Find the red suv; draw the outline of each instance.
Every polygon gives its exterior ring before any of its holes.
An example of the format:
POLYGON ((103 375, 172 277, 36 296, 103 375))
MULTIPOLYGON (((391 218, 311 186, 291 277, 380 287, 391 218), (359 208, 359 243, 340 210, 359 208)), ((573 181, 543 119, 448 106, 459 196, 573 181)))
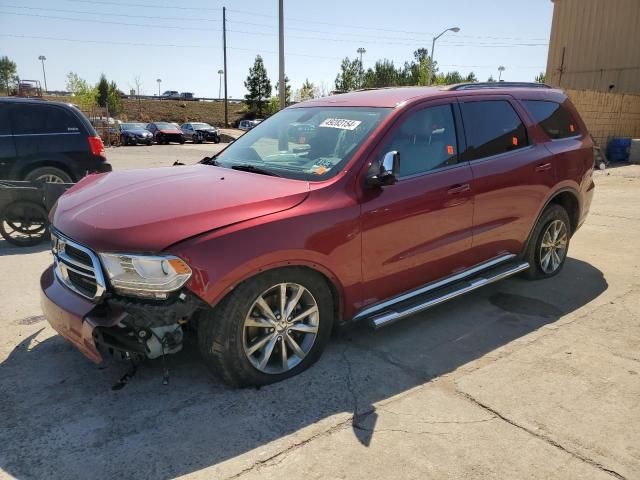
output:
POLYGON ((564 92, 534 84, 469 84, 445 88, 398 88, 356 92, 313 100, 289 107, 246 133, 216 156, 197 165, 110 173, 87 177, 61 197, 52 215, 53 263, 41 277, 42 307, 51 325, 93 361, 101 361, 100 351, 113 350, 154 358, 181 350, 184 326, 189 325, 196 331, 203 360, 228 383, 239 386, 267 384, 300 373, 318 359, 334 327, 350 321, 366 321, 375 329, 520 271, 533 280, 553 276, 563 268, 570 239, 587 215, 594 189, 592 139, 564 92))

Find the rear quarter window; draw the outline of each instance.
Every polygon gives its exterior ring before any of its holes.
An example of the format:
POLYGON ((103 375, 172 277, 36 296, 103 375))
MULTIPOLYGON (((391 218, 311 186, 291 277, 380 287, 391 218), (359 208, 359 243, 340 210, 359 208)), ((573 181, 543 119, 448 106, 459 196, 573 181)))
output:
POLYGON ((559 139, 576 136, 580 134, 575 120, 569 111, 559 103, 551 101, 525 100, 522 102, 535 120, 550 138, 555 139, 559 139))
POLYGON ((466 160, 474 160, 513 151, 528 145, 526 129, 517 113, 509 102, 505 100, 483 100, 479 101, 461 102, 461 107, 467 142, 466 160))
POLYGON ((48 134, 71 133, 80 133, 82 127, 79 120, 72 113, 61 107, 49 105, 25 105, 15 108, 12 113, 13 127, 14 134, 48 134))

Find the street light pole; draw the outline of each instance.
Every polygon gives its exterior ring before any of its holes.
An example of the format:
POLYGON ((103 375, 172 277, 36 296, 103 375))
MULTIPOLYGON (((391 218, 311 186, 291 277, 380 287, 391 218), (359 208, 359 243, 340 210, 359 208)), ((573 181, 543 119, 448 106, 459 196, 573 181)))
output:
POLYGON ((220 69, 219 69, 217 73, 219 74, 219 94, 218 99, 221 100, 222 79, 222 77, 223 73, 224 75, 224 70, 220 69))
POLYGON ((158 97, 162 96, 161 95, 161 81, 163 81, 160 78, 156 79, 156 80, 158 84, 158 97))
POLYGON ((41 62, 42 64, 43 74, 45 89, 45 94, 48 90, 46 76, 44 61, 46 60, 46 57, 44 55, 40 55, 38 58, 41 62))
POLYGON ((283 4, 283 0, 279 0, 279 95, 280 111, 286 107, 286 95, 285 72, 284 43, 284 25, 283 4))
MULTIPOLYGON (((435 42, 443 35, 447 32, 450 31, 456 33, 460 31, 460 27, 450 27, 452 28, 448 28, 443 31, 438 35, 434 37, 432 42, 431 57, 431 67, 433 71, 434 73, 435 71, 434 60, 434 56, 435 42)), ((431 84, 431 78, 430 80, 429 84, 430 82, 431 84)))
POLYGON ((364 72, 363 65, 363 54, 366 53, 366 49, 362 47, 361 47, 357 49, 357 52, 360 56, 360 72, 359 85, 358 85, 361 89, 362 85, 362 77, 364 72))

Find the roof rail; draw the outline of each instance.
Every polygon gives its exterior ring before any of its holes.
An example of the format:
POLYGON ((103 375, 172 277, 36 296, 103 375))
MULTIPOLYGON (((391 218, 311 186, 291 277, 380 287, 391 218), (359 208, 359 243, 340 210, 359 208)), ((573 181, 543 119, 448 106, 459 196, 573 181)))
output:
POLYGON ((531 82, 509 82, 501 81, 499 82, 485 82, 465 83, 453 85, 447 89, 456 91, 463 90, 481 89, 504 88, 553 88, 543 83, 531 82))

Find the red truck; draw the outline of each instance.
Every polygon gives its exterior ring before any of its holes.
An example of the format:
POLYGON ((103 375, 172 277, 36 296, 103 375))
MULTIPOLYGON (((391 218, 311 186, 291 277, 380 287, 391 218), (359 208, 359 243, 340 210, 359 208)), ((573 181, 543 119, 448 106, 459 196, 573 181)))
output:
POLYGON ((42 307, 51 325, 88 357, 98 363, 104 350, 116 350, 153 358, 181 350, 185 324, 195 329, 203 359, 224 381, 236 386, 268 384, 298 374, 318 359, 333 329, 349 321, 366 321, 376 329, 518 272, 534 280, 557 275, 565 261, 570 238, 585 220, 594 191, 592 138, 564 92, 543 85, 494 83, 435 88, 413 87, 362 91, 317 99, 291 106, 252 129, 217 155, 196 165, 91 175, 61 197, 51 215, 54 263, 41 275, 42 307))

